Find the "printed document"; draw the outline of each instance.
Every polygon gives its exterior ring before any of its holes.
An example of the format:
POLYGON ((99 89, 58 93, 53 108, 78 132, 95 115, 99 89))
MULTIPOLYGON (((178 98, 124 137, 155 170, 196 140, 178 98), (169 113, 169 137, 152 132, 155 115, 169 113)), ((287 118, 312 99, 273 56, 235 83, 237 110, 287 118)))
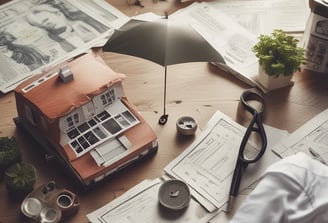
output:
POLYGON ((200 3, 194 3, 186 8, 182 9, 170 17, 173 18, 188 21, 220 54, 224 58, 225 64, 221 63, 215 63, 215 65, 239 78, 244 82, 252 87, 259 87, 262 91, 267 92, 265 88, 261 86, 257 80, 258 68, 258 59, 252 51, 252 48, 258 40, 256 35, 252 33, 238 23, 222 11, 217 9, 205 2, 200 3))
POLYGON ((171 212, 169 213, 166 209, 160 208, 158 198, 158 192, 159 188, 164 181, 160 179, 156 179, 154 180, 145 180, 140 183, 113 201, 102 207, 87 215, 89 222, 94 223, 113 223, 111 222, 120 223, 166 223, 170 222, 177 223, 205 223, 208 218, 210 217, 203 207, 193 199, 192 198, 187 209, 176 213, 175 215, 171 212))
POLYGON ((328 164, 328 109, 326 109, 299 128, 287 138, 283 140, 273 148, 273 152, 281 157, 285 157, 294 154, 298 152, 303 152, 308 154, 314 158, 324 163, 328 164))
MULTIPOLYGON (((221 208, 225 209, 225 204, 228 198, 231 181, 237 158, 241 141, 245 131, 244 127, 238 124, 229 117, 218 111, 210 120, 208 126, 201 134, 192 145, 188 148, 167 166, 163 170, 171 177, 185 181, 189 186, 195 199, 199 202, 210 212, 221 208)), ((279 158, 269 150, 274 144, 288 133, 265 125, 268 142, 267 150, 262 158, 257 163, 248 166, 243 176, 240 190, 245 189, 259 179, 261 175, 268 166, 279 159, 279 158)), ((245 155, 250 157, 254 154, 257 154, 260 147, 254 143, 252 144, 248 143, 245 155)))
POLYGON ((224 12, 252 33, 257 35, 262 34, 269 34, 275 29, 281 29, 289 33, 303 33, 310 13, 310 8, 307 0, 232 0, 221 0, 219 1, 210 1, 209 4, 219 10, 224 12))
POLYGON ((126 16, 118 10, 101 0, 86 1, 70 0, 43 0, 39 1, 31 0, 14 0, 0 6, 0 63, 1 67, 0 76, 0 92, 6 93, 14 89, 19 83, 35 74, 41 73, 50 69, 56 65, 87 51, 92 47, 99 46, 103 46, 113 32, 113 28, 122 20, 126 21, 126 16))
POLYGON ((252 87, 257 87, 266 93, 268 89, 261 85, 257 78, 259 69, 258 60, 251 48, 258 42, 258 37, 260 33, 264 34, 270 32, 276 28, 280 28, 286 31, 303 32, 309 11, 308 6, 303 0, 296 0, 288 1, 274 0, 262 1, 258 0, 248 1, 238 1, 225 0, 221 1, 206 2, 198 3, 196 2, 170 16, 174 18, 187 21, 217 50, 225 60, 225 64, 221 63, 212 63, 215 65, 238 78, 245 83, 252 87), (303 18, 299 18, 301 14, 303 18))

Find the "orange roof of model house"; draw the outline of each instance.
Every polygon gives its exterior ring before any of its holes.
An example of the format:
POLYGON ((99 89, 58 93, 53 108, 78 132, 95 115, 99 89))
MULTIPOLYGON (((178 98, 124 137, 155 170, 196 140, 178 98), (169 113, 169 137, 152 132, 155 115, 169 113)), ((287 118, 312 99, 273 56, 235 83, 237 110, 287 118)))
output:
MULTIPOLYGON (((25 97, 29 99, 33 104, 37 105, 41 112, 50 119, 55 119, 66 115, 75 109, 87 103, 96 95, 100 94, 113 84, 123 80, 126 76, 124 74, 120 74, 115 72, 106 65, 100 56, 91 53, 76 59, 68 64, 69 68, 73 74, 79 76, 73 80, 65 83, 56 75, 34 88, 32 88, 25 93, 25 97)), ((35 78, 33 82, 28 83, 25 87, 25 90, 30 85, 34 83, 35 78)))

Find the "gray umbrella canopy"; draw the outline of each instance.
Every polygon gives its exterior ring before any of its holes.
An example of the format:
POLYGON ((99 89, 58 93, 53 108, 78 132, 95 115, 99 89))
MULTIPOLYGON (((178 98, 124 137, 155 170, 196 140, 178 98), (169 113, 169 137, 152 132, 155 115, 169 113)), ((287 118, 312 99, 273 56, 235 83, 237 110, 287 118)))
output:
POLYGON ((202 61, 211 62, 219 62, 224 63, 222 56, 191 26, 188 24, 174 20, 166 19, 158 19, 154 21, 144 21, 132 19, 115 32, 114 33, 104 46, 102 51, 114 52, 143 58, 154 62, 165 67, 164 107, 164 113, 159 122, 161 124, 165 124, 168 116, 165 114, 166 86, 166 66, 168 65, 191 62, 198 62, 202 61))

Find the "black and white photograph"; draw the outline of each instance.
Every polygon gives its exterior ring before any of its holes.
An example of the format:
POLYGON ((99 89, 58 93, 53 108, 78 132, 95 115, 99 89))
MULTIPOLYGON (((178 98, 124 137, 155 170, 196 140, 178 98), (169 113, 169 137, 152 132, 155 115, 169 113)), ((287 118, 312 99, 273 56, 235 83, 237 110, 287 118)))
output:
POLYGON ((33 74, 38 73, 45 70, 53 64, 55 65, 86 51, 93 47, 97 46, 101 47, 110 36, 113 30, 111 23, 121 19, 125 16, 114 8, 107 4, 104 8, 101 2, 96 0, 84 2, 78 1, 54 0, 21 0, 10 2, 0 7, 0 57, 2 69, 0 73, 0 91, 5 93, 11 90, 20 82, 33 74))

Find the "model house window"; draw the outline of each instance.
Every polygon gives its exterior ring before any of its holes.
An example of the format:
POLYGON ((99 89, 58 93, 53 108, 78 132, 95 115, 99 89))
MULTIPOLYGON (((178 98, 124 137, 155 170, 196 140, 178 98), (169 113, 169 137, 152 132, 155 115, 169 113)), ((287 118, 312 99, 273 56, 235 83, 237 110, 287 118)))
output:
POLYGON ((77 113, 73 113, 75 114, 66 117, 66 121, 68 128, 69 129, 73 128, 75 125, 75 124, 79 123, 79 114, 77 113))
POLYGON ((108 90, 108 91, 101 95, 101 99, 102 103, 104 106, 107 105, 112 104, 115 99, 114 89, 112 88, 108 90))
POLYGON ((93 102, 90 102, 82 106, 82 108, 85 118, 88 119, 92 118, 95 114, 95 108, 93 102))
POLYGON ((70 116, 66 118, 66 123, 67 121, 68 128, 72 128, 74 125, 74 124, 73 120, 71 116, 70 116))
POLYGON ((75 113, 73 116, 74 120, 74 124, 79 123, 79 117, 78 113, 75 113))

